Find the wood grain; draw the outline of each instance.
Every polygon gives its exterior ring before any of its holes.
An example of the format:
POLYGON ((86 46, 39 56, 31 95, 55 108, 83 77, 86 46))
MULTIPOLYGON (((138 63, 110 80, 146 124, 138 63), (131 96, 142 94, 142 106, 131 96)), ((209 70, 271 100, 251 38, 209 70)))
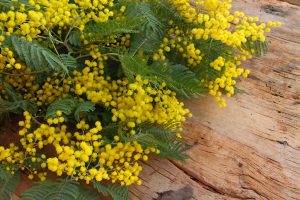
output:
POLYGON ((186 102, 187 107, 193 112, 194 116, 185 126, 193 133, 187 137, 193 146, 188 153, 192 158, 185 164, 167 161, 154 161, 145 165, 142 177, 145 181, 143 187, 133 187, 131 191, 133 195, 132 199, 141 199, 146 200, 158 197, 156 192, 176 190, 189 183, 196 192, 192 198, 200 200, 213 199, 229 199, 233 198, 242 199, 300 199, 300 7, 283 2, 266 0, 262 1, 254 0, 235 0, 233 9, 242 10, 249 15, 258 16, 264 21, 272 20, 283 22, 283 27, 275 30, 270 36, 271 43, 270 52, 267 56, 245 63, 252 71, 251 76, 239 85, 243 92, 228 100, 228 108, 222 110, 218 109, 212 97, 206 97, 200 100, 186 102))
MULTIPOLYGON (((220 110, 212 97, 206 97, 200 100, 191 100, 186 102, 187 107, 193 112, 194 117, 187 122, 186 127, 192 132, 187 138, 193 146, 187 153, 192 157, 185 164, 154 158, 143 164, 143 171, 141 175, 143 186, 134 186, 130 188, 132 200, 149 200, 154 199, 167 200, 166 194, 175 194, 173 200, 186 200, 190 194, 183 195, 179 194, 185 186, 191 187, 192 199, 197 200, 263 199, 278 200, 300 199, 300 9, 297 5, 298 0, 289 0, 293 5, 283 1, 267 0, 234 0, 234 10, 242 10, 249 15, 258 16, 264 21, 272 20, 283 22, 283 27, 275 30, 270 36, 271 43, 270 52, 266 57, 258 58, 246 63, 252 72, 249 78, 238 85, 243 92, 228 100, 228 108, 220 110)), ((24 177, 19 185, 18 193, 31 184, 24 177)))

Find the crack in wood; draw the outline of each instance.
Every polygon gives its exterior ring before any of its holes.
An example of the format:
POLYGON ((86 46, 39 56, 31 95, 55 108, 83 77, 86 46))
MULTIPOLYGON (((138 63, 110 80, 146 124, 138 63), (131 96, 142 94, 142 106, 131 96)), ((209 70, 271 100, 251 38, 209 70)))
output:
POLYGON ((217 194, 221 195, 225 197, 236 198, 248 200, 252 198, 244 197, 243 197, 237 194, 231 194, 227 193, 212 185, 208 183, 203 180, 201 180, 197 178, 187 171, 186 169, 179 165, 175 162, 170 160, 171 163, 176 167, 187 175, 193 181, 197 183, 197 184, 201 186, 205 189, 217 194))

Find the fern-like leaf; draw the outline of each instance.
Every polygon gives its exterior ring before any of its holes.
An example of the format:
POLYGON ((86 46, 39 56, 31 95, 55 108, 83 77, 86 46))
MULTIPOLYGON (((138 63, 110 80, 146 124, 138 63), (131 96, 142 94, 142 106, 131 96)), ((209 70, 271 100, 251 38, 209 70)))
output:
POLYGON ((217 59, 220 55, 221 56, 226 59, 231 59, 230 56, 233 52, 234 54, 234 49, 231 47, 226 45, 219 41, 211 39, 207 40, 196 40, 195 43, 197 48, 201 50, 202 53, 204 53, 203 59, 200 64, 196 66, 197 67, 193 70, 195 73, 197 78, 200 80, 204 79, 205 80, 214 80, 222 75, 222 71, 218 71, 211 67, 210 63, 217 59))
POLYGON ((13 194, 17 186, 18 182, 20 178, 20 174, 19 172, 15 172, 14 176, 5 170, 4 169, 0 169, 0 199, 3 200, 11 200, 13 194))
POLYGON ((251 53, 252 54, 253 52, 255 56, 259 57, 265 55, 268 51, 269 49, 268 42, 266 41, 263 42, 259 40, 253 41, 247 40, 247 42, 242 44, 242 46, 240 48, 243 50, 245 50, 251 53))
POLYGON ((70 34, 68 40, 70 44, 76 47, 78 47, 82 46, 82 42, 80 38, 80 37, 82 33, 76 30, 72 30, 70 34))
POLYGON ((8 100, 0 100, 0 114, 5 114, 3 113, 10 114, 8 113, 20 114, 24 111, 29 111, 33 114, 36 110, 37 109, 35 105, 28 100, 23 100, 21 95, 10 86, 9 84, 5 83, 4 86, 4 90, 8 98, 8 100))
POLYGON ((78 67, 78 64, 76 59, 70 55, 66 54, 61 54, 60 57, 61 60, 65 67, 66 65, 67 69, 74 70, 78 67))
POLYGON ((83 187, 80 187, 79 192, 79 196, 75 199, 78 200, 99 200, 99 196, 98 196, 97 192, 94 191, 83 187))
POLYGON ((127 187, 125 186, 121 186, 117 184, 110 184, 106 186, 101 184, 101 183, 94 181, 93 182, 93 187, 97 189, 99 193, 101 193, 105 196, 106 196, 110 195, 111 196, 113 200, 129 200, 129 192, 127 187))
POLYGON ((175 7, 171 4, 169 0, 162 0, 160 1, 150 1, 149 3, 152 11, 159 20, 164 24, 169 24, 167 23, 171 20, 176 24, 183 30, 190 27, 189 26, 188 24, 184 22, 184 17, 178 13, 178 12, 175 7))
POLYGON ((78 103, 79 102, 75 99, 71 98, 66 98, 68 99, 60 99, 53 102, 48 106, 47 111, 45 117, 47 119, 56 117, 56 113, 57 111, 61 111, 63 114, 68 115, 72 114, 76 107, 77 107, 78 103))
POLYGON ((85 34, 87 39, 91 41, 104 41, 110 36, 114 35, 118 36, 125 33, 136 33, 138 32, 138 28, 140 24, 140 19, 137 17, 125 17, 121 19, 114 19, 107 21, 109 22, 101 23, 90 23, 85 27, 84 34, 85 34))
POLYGON ((21 4, 23 4, 27 6, 29 5, 28 2, 28 0, 21 0, 17 1, 7 0, 1 0, 0 3, 0 11, 5 10, 3 11, 11 10, 9 9, 13 6, 15 8, 19 8, 21 4))
POLYGON ((120 56, 120 63, 121 61, 123 71, 127 77, 130 81, 134 81, 134 77, 137 75, 141 75, 144 79, 148 79, 152 83, 155 85, 161 84, 161 83, 165 82, 169 88, 177 92, 178 95, 185 97, 193 97, 198 96, 204 91, 203 87, 196 77, 194 73, 183 65, 173 65, 169 63, 155 62, 151 65, 147 65, 147 64, 142 58, 135 56, 127 55, 120 56))
POLYGON ((165 124, 161 125, 148 123, 143 124, 139 125, 137 130, 137 134, 133 136, 127 137, 121 132, 119 132, 120 137, 126 142, 134 141, 138 141, 142 145, 145 147, 155 147, 160 150, 160 156, 165 158, 174 159, 182 161, 186 160, 189 157, 185 153, 186 150, 189 149, 189 146, 184 139, 177 137, 177 132, 182 134, 186 132, 184 132, 176 129, 176 124, 170 123, 165 124))
POLYGON ((140 17, 142 21, 142 25, 140 26, 139 33, 135 34, 133 34, 133 38, 131 44, 130 51, 134 53, 140 50, 147 53, 148 52, 152 52, 156 51, 159 47, 163 38, 165 30, 165 27, 154 14, 151 8, 149 3, 145 3, 138 2, 140 3, 135 3, 129 4, 127 11, 127 12, 136 17, 140 17))
POLYGON ((45 181, 36 183, 36 185, 29 189, 24 192, 21 196, 20 200, 40 200, 42 199, 47 200, 75 200, 78 198, 79 194, 79 186, 77 182, 67 180, 63 180, 55 181, 47 180, 45 181))
POLYGON ((96 109, 94 104, 91 102, 82 102, 82 104, 81 102, 75 111, 74 114, 76 120, 79 121, 80 121, 80 114, 84 112, 90 112, 95 110, 96 109))
POLYGON ((150 66, 155 72, 155 73, 160 75, 161 76, 161 80, 164 80, 168 87, 173 90, 179 95, 183 97, 197 97, 205 92, 204 87, 204 86, 196 77, 195 73, 183 65, 179 64, 173 64, 160 62, 158 61, 159 62, 155 62, 150 66))
POLYGON ((11 36, 6 38, 5 42, 4 40, 4 45, 11 46, 17 53, 20 59, 24 61, 28 67, 35 71, 49 70, 52 69, 58 71, 68 71, 67 67, 64 64, 60 58, 54 53, 47 48, 42 46, 39 44, 33 41, 33 42, 28 41, 18 36, 14 35, 11 36))

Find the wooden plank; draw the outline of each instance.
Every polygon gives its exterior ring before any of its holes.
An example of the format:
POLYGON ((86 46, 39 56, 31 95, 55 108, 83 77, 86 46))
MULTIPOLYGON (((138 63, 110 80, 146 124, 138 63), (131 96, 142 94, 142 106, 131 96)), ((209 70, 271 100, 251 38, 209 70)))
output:
POLYGON ((287 2, 291 4, 295 4, 294 5, 300 6, 300 1, 298 0, 279 0, 282 1, 287 2))
POLYGON ((201 195, 194 195, 194 199, 216 199, 221 198, 228 199, 232 198, 245 199, 300 199, 300 56, 300 8, 285 2, 249 0, 235 0, 233 8, 237 10, 242 10, 249 15, 258 16, 264 21, 271 20, 283 22, 283 27, 276 29, 271 35, 270 55, 245 63, 253 71, 248 79, 243 81, 239 86, 244 92, 228 100, 228 108, 222 110, 218 109, 212 97, 206 97, 200 100, 189 101, 185 103, 195 115, 185 126, 193 132, 188 138, 193 145, 192 149, 188 152, 191 157, 185 165, 174 161, 173 165, 167 161, 156 161, 148 163, 146 168, 155 169, 155 174, 143 172, 142 177, 145 181, 142 187, 133 187, 132 191, 135 195, 134 199, 151 199, 157 197, 156 192, 163 192, 171 189, 175 190, 186 185, 182 183, 190 183, 194 190, 199 190, 201 195), (166 170, 170 173, 161 176, 159 172, 166 170))
MULTIPOLYGON (((154 158, 143 165, 143 170, 141 177, 144 181, 143 186, 134 186, 130 187, 133 200, 149 200, 154 198, 160 200, 187 200, 190 196, 197 200, 244 199, 300 199, 300 57, 300 22, 300 11, 299 7, 283 2, 267 0, 262 1, 254 0, 234 0, 234 9, 244 10, 248 14, 259 17, 263 20, 283 21, 284 26, 271 34, 271 51, 268 56, 245 63, 253 70, 250 77, 239 85, 245 92, 238 95, 228 101, 228 108, 221 110, 210 96, 196 101, 186 101, 187 105, 195 115, 185 126, 193 132, 187 138, 193 146, 189 153, 191 159, 185 164, 154 158), (193 189, 180 190, 187 186, 193 189)), ((31 184, 24 177, 17 191, 21 191, 31 184)))
POLYGON ((175 197, 171 200, 185 200, 192 199, 197 200, 201 199, 210 200, 220 200, 225 198, 234 200, 235 198, 228 197, 221 195, 209 190, 210 188, 203 185, 183 172, 180 168, 177 167, 169 161, 156 158, 152 158, 147 162, 143 164, 143 170, 141 174, 141 178, 143 181, 143 186, 133 186, 130 188, 132 196, 131 197, 132 200, 146 200, 156 198, 163 200, 168 200, 167 196, 171 195, 175 193, 175 197), (185 191, 179 190, 187 186, 190 187, 192 191, 185 191), (163 197, 159 198, 160 195, 163 195, 163 197), (191 194, 191 198, 187 198, 190 196, 191 194))

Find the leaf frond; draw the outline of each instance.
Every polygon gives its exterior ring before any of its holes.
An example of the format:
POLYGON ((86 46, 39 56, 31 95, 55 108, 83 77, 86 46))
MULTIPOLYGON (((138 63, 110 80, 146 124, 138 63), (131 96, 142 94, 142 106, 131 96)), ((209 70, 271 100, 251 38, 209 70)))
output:
POLYGON ((107 186, 95 181, 92 182, 95 189, 97 189, 99 193, 101 193, 105 196, 111 195, 109 196, 111 196, 113 200, 129 200, 129 192, 127 188, 127 187, 116 184, 108 184, 107 186))
POLYGON ((56 113, 57 111, 61 111, 63 114, 68 115, 72 114, 76 107, 77 107, 78 103, 78 101, 74 98, 69 98, 65 99, 59 99, 53 102, 48 106, 47 111, 45 117, 45 119, 53 118, 56 117, 56 113))
POLYGON ((57 55, 47 48, 33 41, 33 42, 28 41, 20 37, 20 36, 13 35, 11 36, 6 38, 3 45, 11 47, 15 50, 21 60, 25 62, 28 67, 29 67, 34 71, 48 70, 63 71, 68 71, 67 67, 64 64, 61 59, 57 55))
POLYGON ((0 199, 3 200, 11 200, 12 196, 16 189, 18 182, 20 178, 20 174, 19 172, 15 172, 15 174, 13 175, 4 169, 0 169, 0 199))

